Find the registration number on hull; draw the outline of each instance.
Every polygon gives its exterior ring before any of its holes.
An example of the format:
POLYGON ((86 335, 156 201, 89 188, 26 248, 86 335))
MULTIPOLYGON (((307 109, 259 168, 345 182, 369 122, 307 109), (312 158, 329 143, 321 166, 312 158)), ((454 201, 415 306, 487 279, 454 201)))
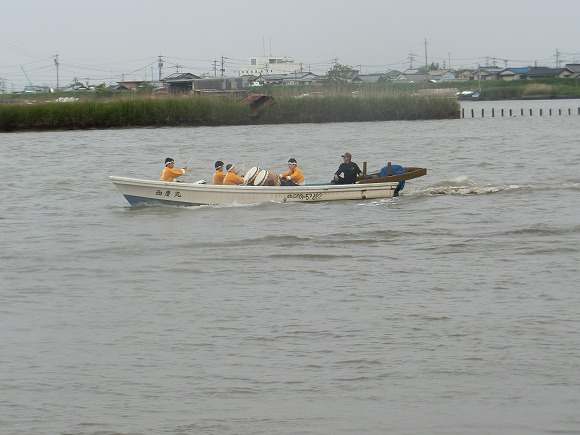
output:
POLYGON ((286 199, 296 200, 311 201, 321 200, 323 195, 322 193, 293 193, 288 195, 287 194, 286 199))

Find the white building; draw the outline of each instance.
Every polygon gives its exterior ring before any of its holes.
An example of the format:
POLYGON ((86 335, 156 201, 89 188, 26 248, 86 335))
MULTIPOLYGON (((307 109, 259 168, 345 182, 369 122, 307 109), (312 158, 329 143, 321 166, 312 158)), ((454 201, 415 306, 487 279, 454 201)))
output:
POLYGON ((279 74, 288 74, 302 71, 302 65, 295 63, 293 58, 285 56, 258 56, 249 58, 249 64, 241 66, 240 71, 240 76, 245 76, 252 75, 256 76, 260 75, 279 74))

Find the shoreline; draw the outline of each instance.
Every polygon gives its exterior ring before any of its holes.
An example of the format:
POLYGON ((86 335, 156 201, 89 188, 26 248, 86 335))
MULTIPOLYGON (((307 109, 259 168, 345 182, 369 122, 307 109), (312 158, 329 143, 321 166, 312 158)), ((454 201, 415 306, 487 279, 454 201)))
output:
POLYGON ((280 97, 266 107, 253 108, 234 99, 184 96, 120 98, 99 101, 95 100, 56 102, 40 102, 33 104, 18 104, 0 105, 0 132, 71 130, 150 127, 176 127, 287 124, 405 120, 456 119, 460 117, 460 103, 453 98, 391 93, 380 95, 341 95, 308 98, 280 97))

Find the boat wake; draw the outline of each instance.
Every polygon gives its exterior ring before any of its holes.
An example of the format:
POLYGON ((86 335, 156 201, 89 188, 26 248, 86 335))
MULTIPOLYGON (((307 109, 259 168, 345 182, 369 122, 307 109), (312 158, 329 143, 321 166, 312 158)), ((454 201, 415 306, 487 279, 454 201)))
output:
POLYGON ((452 180, 443 180, 435 184, 419 190, 411 190, 405 193, 408 195, 423 195, 427 196, 442 195, 470 195, 491 194, 500 192, 513 191, 532 188, 533 186, 512 184, 489 185, 481 186, 466 177, 460 177, 452 180))

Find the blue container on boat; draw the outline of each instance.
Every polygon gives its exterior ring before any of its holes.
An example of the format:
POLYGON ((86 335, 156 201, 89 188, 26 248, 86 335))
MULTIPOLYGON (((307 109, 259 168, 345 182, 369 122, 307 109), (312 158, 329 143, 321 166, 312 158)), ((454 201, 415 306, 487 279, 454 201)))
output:
MULTIPOLYGON (((395 164, 391 164, 391 175, 397 175, 405 173, 405 169, 401 165, 395 164)), ((388 165, 383 167, 382 167, 380 171, 380 177, 386 177, 388 174, 388 165)), ((397 195, 399 191, 403 189, 405 185, 405 181, 400 181, 396 189, 396 193, 397 195)))
MULTIPOLYGON (((396 164, 392 164, 391 167, 391 174, 393 175, 397 175, 405 173, 405 168, 400 165, 396 164)), ((380 173, 380 177, 386 177, 388 174, 388 166, 385 166, 381 168, 380 173)))

